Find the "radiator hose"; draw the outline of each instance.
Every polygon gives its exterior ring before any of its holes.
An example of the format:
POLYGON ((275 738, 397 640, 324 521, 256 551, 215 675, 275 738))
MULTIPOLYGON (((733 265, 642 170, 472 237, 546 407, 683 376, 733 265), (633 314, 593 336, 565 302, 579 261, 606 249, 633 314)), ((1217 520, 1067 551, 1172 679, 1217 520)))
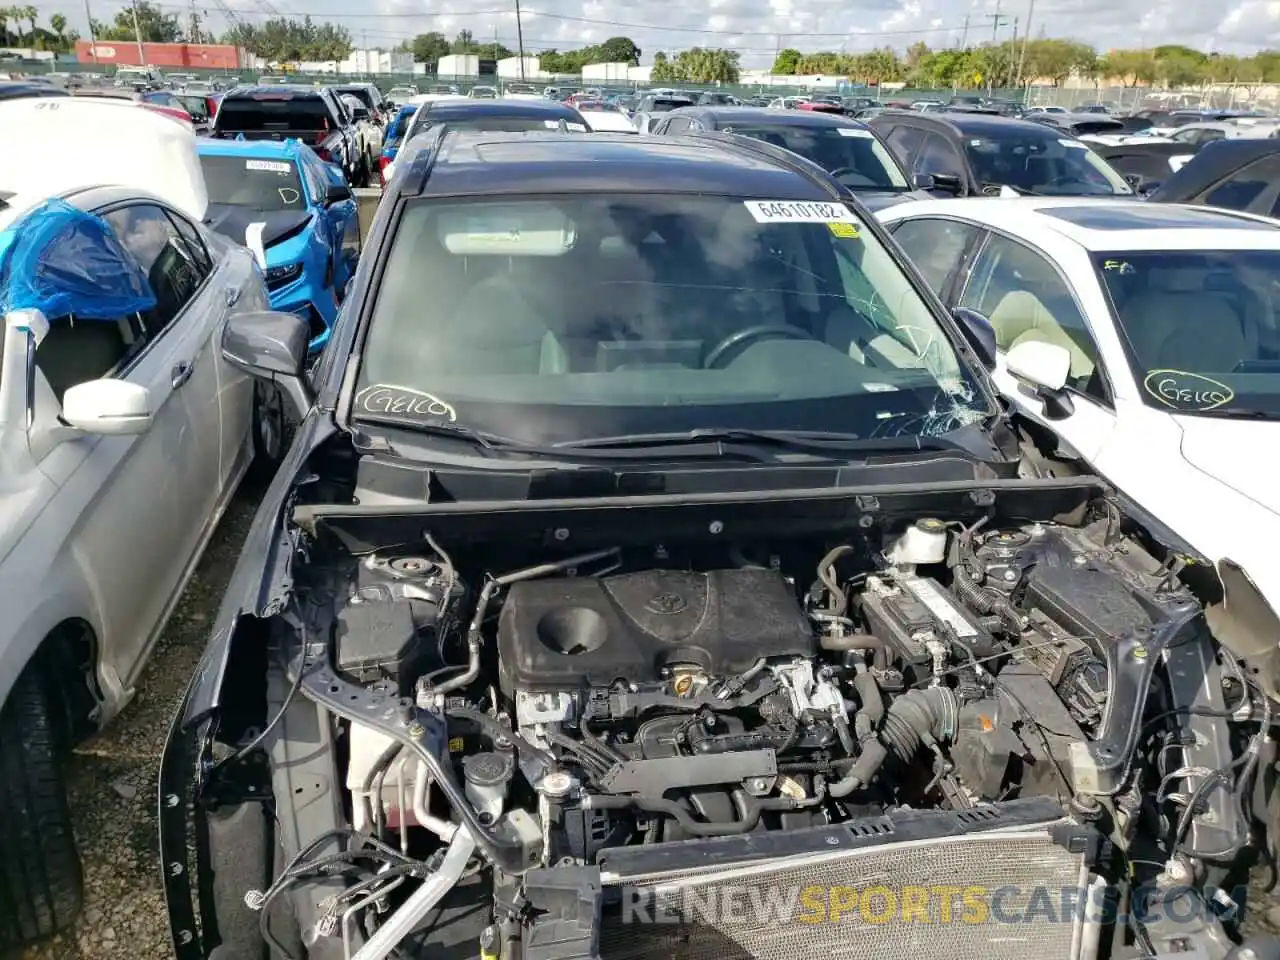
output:
POLYGON ((909 762, 922 745, 929 746, 952 738, 957 730, 959 705, 956 695, 944 686, 910 691, 897 699, 887 708, 878 738, 866 742, 860 755, 844 777, 829 786, 829 795, 841 799, 868 785, 891 752, 904 762, 909 762))

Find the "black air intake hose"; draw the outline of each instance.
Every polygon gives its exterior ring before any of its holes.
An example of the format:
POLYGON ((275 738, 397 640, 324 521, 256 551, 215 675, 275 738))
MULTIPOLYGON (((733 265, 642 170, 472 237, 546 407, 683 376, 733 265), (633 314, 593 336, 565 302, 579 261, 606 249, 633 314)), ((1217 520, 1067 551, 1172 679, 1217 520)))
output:
POLYGON ((904 762, 909 762, 921 746, 949 740, 954 736, 958 723, 959 703, 954 693, 947 687, 935 687, 909 692, 895 700, 887 709, 878 739, 867 743, 861 755, 843 778, 830 786, 829 792, 832 797, 844 797, 867 785, 891 752, 904 762))

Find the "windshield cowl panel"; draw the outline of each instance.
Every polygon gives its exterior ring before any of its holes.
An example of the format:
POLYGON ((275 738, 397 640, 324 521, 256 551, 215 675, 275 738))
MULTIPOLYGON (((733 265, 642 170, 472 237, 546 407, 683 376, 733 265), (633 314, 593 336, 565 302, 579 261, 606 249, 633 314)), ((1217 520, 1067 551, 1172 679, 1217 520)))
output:
POLYGON ((1280 419, 1280 312, 1280 250, 1177 250, 1173 251, 1131 251, 1094 254, 1094 266, 1110 305, 1141 400, 1149 407, 1182 416, 1269 420, 1280 419))
POLYGON ((424 428, 443 424, 539 447, 628 434, 678 433, 704 428, 751 431, 821 431, 866 439, 939 436, 984 422, 993 412, 984 382, 957 353, 935 304, 917 289, 870 228, 845 204, 696 196, 581 195, 411 202, 400 220, 367 331, 349 416, 424 428))

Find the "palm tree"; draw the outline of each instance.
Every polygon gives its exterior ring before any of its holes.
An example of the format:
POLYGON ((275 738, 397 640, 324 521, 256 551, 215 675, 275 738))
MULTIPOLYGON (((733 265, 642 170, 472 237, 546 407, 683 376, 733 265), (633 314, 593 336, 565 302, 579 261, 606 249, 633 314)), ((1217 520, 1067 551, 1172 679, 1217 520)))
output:
POLYGON ((59 51, 67 49, 67 45, 65 33, 68 23, 67 18, 63 15, 59 13, 53 13, 49 19, 50 25, 57 38, 59 51))
POLYGON ((37 25, 37 20, 39 13, 38 9, 32 5, 26 5, 19 8, 21 13, 21 19, 27 22, 30 26, 29 43, 32 48, 36 47, 38 42, 37 25))
POLYGON ((0 7, 0 31, 3 35, 3 44, 8 47, 9 39, 9 31, 8 27, 9 13, 8 8, 0 7))

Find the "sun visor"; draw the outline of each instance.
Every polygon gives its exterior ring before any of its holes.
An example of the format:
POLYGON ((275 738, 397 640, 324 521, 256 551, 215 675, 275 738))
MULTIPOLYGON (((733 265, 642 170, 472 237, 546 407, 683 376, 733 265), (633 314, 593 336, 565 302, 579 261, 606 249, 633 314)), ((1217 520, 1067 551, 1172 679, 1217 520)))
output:
POLYGON ((52 197, 77 189, 100 186, 123 186, 158 196, 199 222, 205 217, 208 199, 193 130, 183 122, 123 99, 62 97, 17 99, 0 102, 0 127, 5 133, 5 147, 0 153, 0 189, 26 196, 52 197))
POLYGON ((122 317, 153 309, 157 301, 145 271, 120 242, 109 224, 104 219, 82 211, 63 200, 53 199, 32 210, 11 228, 0 233, 0 316, 18 310, 37 309, 50 318, 69 316, 84 320, 118 321, 122 317))
POLYGON ((576 241, 576 224, 552 203, 531 202, 504 204, 479 204, 451 209, 438 214, 438 233, 441 243, 451 254, 462 256, 550 257, 563 255, 572 249, 576 241))

